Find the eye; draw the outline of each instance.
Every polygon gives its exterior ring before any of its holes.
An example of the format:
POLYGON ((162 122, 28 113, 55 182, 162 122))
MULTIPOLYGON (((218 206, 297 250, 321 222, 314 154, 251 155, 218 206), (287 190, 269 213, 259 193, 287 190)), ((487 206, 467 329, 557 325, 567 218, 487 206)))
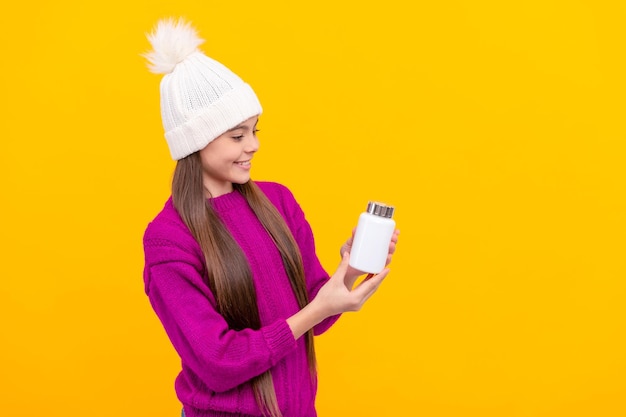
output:
POLYGON ((232 137, 234 140, 239 141, 243 139, 244 137, 244 136, 242 133, 241 135, 233 136, 232 137))
POLYGON ((258 129, 254 129, 253 132, 254 136, 255 135, 259 132, 261 131, 258 129))

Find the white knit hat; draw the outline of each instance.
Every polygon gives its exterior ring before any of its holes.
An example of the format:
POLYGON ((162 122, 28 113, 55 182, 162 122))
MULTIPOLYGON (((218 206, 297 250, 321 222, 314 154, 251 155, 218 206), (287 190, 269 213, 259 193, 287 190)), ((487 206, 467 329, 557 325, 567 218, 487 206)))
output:
POLYGON ((153 33, 147 35, 153 50, 144 55, 150 63, 149 67, 152 72, 159 74, 165 74, 160 85, 161 114, 167 142, 173 159, 178 160, 204 148, 213 140, 225 132, 251 117, 262 113, 262 108, 252 88, 226 67, 220 63, 204 55, 197 47, 204 42, 188 22, 181 20, 166 19, 158 22, 153 33))

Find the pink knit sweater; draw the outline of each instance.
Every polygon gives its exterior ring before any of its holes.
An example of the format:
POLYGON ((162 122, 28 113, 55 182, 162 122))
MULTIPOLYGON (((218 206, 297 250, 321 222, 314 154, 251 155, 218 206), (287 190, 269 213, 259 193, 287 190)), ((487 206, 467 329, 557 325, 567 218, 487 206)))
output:
MULTIPOLYGON (((311 377, 307 360, 304 338, 295 340, 286 322, 287 318, 299 310, 278 250, 240 193, 236 191, 210 200, 213 206, 246 256, 252 271, 262 326, 259 330, 246 329, 241 331, 230 330, 222 316, 215 311, 215 299, 206 282, 206 270, 201 250, 174 208, 170 198, 164 208, 148 226, 144 238, 145 262, 144 278, 146 294, 181 359, 182 369, 176 380, 175 389, 188 417, 243 416, 261 416, 249 380, 253 377, 271 369, 279 405, 285 417, 311 417, 317 415, 314 408, 317 380, 311 377)), ((281 213, 295 238, 302 255, 310 300, 329 278, 316 256, 313 235, 300 207, 288 189, 276 183, 256 183, 281 213)), ((314 329, 316 335, 324 332, 337 320, 336 316, 325 320, 314 329)))

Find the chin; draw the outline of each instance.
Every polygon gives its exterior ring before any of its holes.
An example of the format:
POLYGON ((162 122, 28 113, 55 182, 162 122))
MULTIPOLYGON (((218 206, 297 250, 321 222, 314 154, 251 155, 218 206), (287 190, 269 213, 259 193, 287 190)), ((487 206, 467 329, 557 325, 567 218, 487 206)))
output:
POLYGON ((251 179, 252 178, 248 177, 244 179, 238 179, 231 181, 235 184, 242 185, 248 183, 251 179))

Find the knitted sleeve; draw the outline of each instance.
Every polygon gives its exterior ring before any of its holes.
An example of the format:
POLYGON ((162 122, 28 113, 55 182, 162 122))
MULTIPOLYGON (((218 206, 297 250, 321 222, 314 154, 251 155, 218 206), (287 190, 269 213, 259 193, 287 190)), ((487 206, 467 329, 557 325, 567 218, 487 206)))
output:
POLYGON ((202 278, 202 262, 194 252, 177 242, 155 236, 149 228, 144 239, 146 262, 144 273, 146 292, 152 306, 162 323, 172 344, 182 359, 183 365, 187 367, 213 392, 225 392, 268 370, 296 347, 296 342, 285 320, 279 320, 258 330, 247 329, 239 331, 230 330, 225 320, 216 310, 214 297, 202 278))
MULTIPOLYGON (((329 275, 322 266, 316 254, 314 235, 303 211, 290 190, 283 185, 275 183, 258 183, 259 186, 274 204, 285 219, 299 247, 302 257, 309 295, 311 301, 317 294, 320 289, 329 279, 329 275)), ((339 319, 340 315, 336 315, 328 318, 316 325, 313 332, 318 336, 327 330, 339 319)))

